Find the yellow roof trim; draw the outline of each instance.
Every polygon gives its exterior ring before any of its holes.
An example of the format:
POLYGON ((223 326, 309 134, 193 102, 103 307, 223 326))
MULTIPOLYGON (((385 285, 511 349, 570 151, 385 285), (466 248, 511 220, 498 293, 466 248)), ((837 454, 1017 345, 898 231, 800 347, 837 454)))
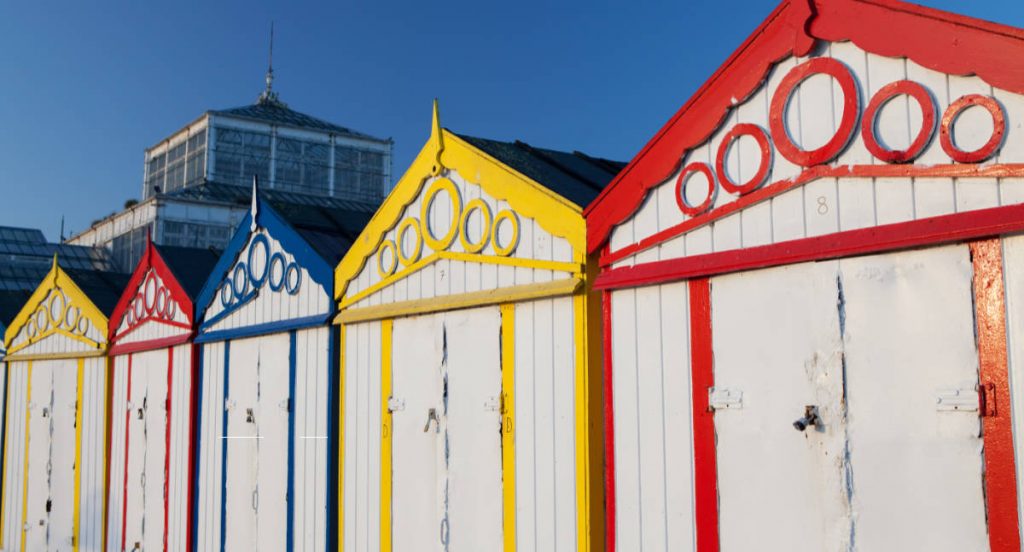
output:
POLYGON ((4 341, 11 356, 16 351, 56 333, 65 333, 58 329, 42 333, 16 349, 12 348, 12 342, 53 289, 60 289, 81 312, 81 316, 87 318, 105 340, 96 346, 104 347, 106 337, 108 333, 108 319, 94 304, 74 281, 58 264, 55 256, 50 270, 6 330, 4 341))
POLYGON ((427 179, 438 174, 445 168, 458 172, 466 181, 476 184, 497 200, 507 202, 516 213, 534 220, 545 230, 555 236, 566 238, 573 250, 573 258, 581 264, 585 262, 585 225, 580 207, 466 142, 453 133, 441 128, 435 101, 431 137, 335 269, 335 300, 344 297, 349 282, 357 276, 370 258, 374 255, 387 233, 398 224, 407 206, 419 196, 427 179))

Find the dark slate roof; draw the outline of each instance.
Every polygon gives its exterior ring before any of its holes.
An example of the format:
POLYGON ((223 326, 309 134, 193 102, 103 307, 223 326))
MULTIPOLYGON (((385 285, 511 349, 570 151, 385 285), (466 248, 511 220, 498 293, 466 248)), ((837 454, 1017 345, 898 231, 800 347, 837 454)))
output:
POLYGON ((317 205, 290 203, 264 198, 283 219, 291 225, 330 266, 336 265, 352 245, 376 211, 377 205, 349 202, 347 207, 330 207, 317 205))
MULTIPOLYGON (((6 290, 0 292, 0 327, 9 326, 13 320, 22 309, 33 293, 31 290, 6 290)), ((0 336, 0 341, 2 341, 3 336, 0 336)))
POLYGON ((111 272, 65 268, 61 266, 64 270, 100 311, 107 317, 111 315, 130 278, 131 275, 111 272))
POLYGON ((522 141, 504 142, 468 136, 458 134, 459 137, 499 161, 583 208, 595 199, 598 195, 627 164, 624 162, 614 161, 589 156, 579 151, 567 152, 534 147, 522 141))
POLYGON ((163 245, 154 245, 176 279, 191 299, 195 300, 216 264, 220 256, 221 252, 215 249, 192 248, 163 245))
POLYGON ((214 110, 210 112, 216 115, 247 119, 259 122, 303 128, 308 128, 382 142, 387 142, 385 140, 355 131, 291 109, 281 102, 267 101, 261 101, 255 104, 222 110, 214 110))
MULTIPOLYGON (((198 185, 159 195, 163 198, 228 203, 248 207, 251 203, 251 188, 247 186, 242 186, 212 182, 206 182, 198 185)), ((275 204, 284 203, 332 209, 352 210, 360 211, 366 208, 366 204, 361 202, 349 200, 267 188, 261 185, 260 190, 261 197, 275 204)), ((372 206, 375 210, 377 205, 372 206)))

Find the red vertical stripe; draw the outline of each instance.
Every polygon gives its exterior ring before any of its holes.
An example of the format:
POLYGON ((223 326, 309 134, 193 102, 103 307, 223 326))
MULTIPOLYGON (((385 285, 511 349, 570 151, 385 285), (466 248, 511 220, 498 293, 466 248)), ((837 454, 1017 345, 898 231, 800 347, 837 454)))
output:
POLYGON ((125 455, 124 462, 122 520, 121 549, 125 551, 126 539, 126 529, 128 485, 129 440, 130 434, 129 428, 132 411, 130 407, 131 395, 132 362, 134 355, 130 354, 127 357, 127 386, 126 403, 125 426, 125 455))
POLYGON ((1020 551, 1017 500, 1017 488, 1011 416, 1011 400, 1009 386, 1002 251, 1000 239, 995 238, 973 242, 970 246, 974 271, 974 287, 980 374, 980 383, 985 393, 986 411, 983 420, 985 483, 990 548, 993 552, 1020 551))
POLYGON ((174 359, 173 357, 174 347, 168 348, 167 371, 167 389, 166 396, 165 421, 166 425, 165 432, 164 470, 163 493, 163 504, 164 508, 163 517, 163 548, 164 552, 168 551, 168 514, 169 492, 170 453, 173 386, 173 381, 174 359))
POLYGON ((611 298, 612 292, 604 291, 602 295, 603 329, 604 397, 605 421, 605 487, 606 509, 606 552, 615 552, 616 536, 616 520, 614 422, 612 371, 612 339, 611 298))
POLYGON ((719 550, 716 449, 713 412, 709 407, 709 390, 714 386, 710 286, 710 282, 706 277, 689 281, 692 390, 693 394, 695 495, 696 511, 697 550, 704 552, 714 552, 719 550))

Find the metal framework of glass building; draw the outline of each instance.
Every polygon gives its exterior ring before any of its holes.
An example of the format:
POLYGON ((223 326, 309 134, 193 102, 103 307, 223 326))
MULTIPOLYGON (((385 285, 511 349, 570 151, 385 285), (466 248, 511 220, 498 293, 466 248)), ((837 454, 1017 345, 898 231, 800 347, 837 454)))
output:
POLYGON ((253 105, 210 111, 145 151, 142 202, 97 222, 71 239, 70 243, 108 248, 116 268, 130 271, 143 252, 148 232, 156 244, 221 249, 228 244, 234 228, 247 211, 253 175, 259 178, 261 190, 284 203, 318 202, 329 208, 348 202, 379 205, 391 185, 392 140, 370 136, 291 109, 271 90, 269 79, 267 89, 253 105))

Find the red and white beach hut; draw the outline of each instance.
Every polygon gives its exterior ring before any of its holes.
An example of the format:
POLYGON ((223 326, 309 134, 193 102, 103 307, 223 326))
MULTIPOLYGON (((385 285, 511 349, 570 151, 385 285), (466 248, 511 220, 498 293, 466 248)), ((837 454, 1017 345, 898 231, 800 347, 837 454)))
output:
POLYGON ((155 245, 150 241, 110 319, 110 351, 112 370, 110 425, 110 480, 107 501, 107 550, 114 552, 138 550, 156 551, 183 550, 187 548, 193 490, 191 485, 194 462, 194 438, 196 347, 192 342, 196 329, 194 300, 219 257, 218 251, 155 245))
POLYGON ((891 0, 790 0, 784 1, 654 137, 587 211, 589 252, 600 252, 602 269, 595 286, 605 291, 607 477, 609 550, 1020 550, 1018 454, 1024 439, 1024 206, 1024 31, 891 0))

